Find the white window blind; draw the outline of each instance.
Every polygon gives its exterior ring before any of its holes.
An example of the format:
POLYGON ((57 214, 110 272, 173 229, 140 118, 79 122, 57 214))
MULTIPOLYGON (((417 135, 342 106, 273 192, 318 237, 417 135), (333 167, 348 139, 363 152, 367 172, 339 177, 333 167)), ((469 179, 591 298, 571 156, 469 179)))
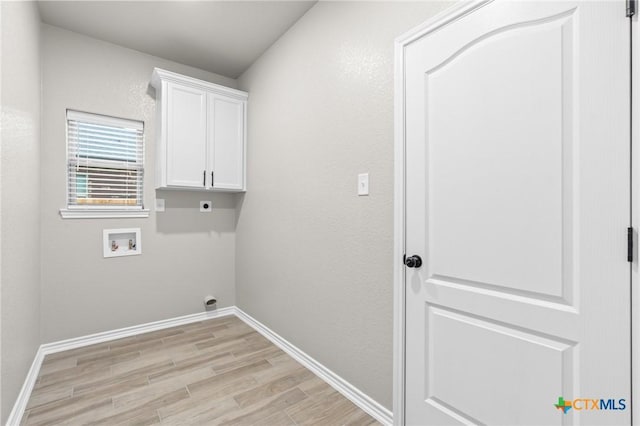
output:
POLYGON ((144 126, 141 122, 75 111, 67 109, 68 193, 68 209, 143 209, 144 143, 143 137, 144 126))

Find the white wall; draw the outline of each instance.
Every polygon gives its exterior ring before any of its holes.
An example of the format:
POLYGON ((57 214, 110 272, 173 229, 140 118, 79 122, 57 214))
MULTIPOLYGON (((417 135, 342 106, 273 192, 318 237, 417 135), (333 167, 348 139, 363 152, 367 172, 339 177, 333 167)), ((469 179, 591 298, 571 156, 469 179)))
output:
POLYGON ((0 158, 1 203, 0 250, 3 259, 0 270, 1 288, 1 369, 0 374, 2 378, 0 418, 4 425, 40 343, 40 205, 38 197, 40 184, 39 160, 40 156, 40 22, 35 2, 8 2, 4 1, 0 3, 1 17, 0 23, 2 44, 1 57, 1 135, 0 158))
POLYGON ((145 121, 145 206, 153 206, 155 195, 155 98, 149 83, 154 66, 235 88, 234 80, 43 24, 43 125, 41 210, 42 214, 42 343, 203 311, 203 297, 210 293, 218 297, 218 308, 235 304, 234 293, 235 214, 236 194, 202 195, 198 193, 157 191, 158 197, 166 200, 166 213, 151 214, 148 219, 62 219, 57 211, 66 205, 65 112, 67 108, 145 121), (102 258, 102 230, 106 228, 123 228, 141 227, 143 247, 141 256, 102 258), (200 199, 213 200, 214 212, 210 214, 199 213, 200 199))
POLYGON ((392 346, 393 146, 393 39, 445 8, 449 4, 429 2, 319 2, 261 57, 239 80, 240 89, 249 91, 248 190, 239 213, 236 250, 237 302, 239 306, 388 408, 392 407, 392 346), (371 196, 357 197, 356 176, 369 171, 371 196))

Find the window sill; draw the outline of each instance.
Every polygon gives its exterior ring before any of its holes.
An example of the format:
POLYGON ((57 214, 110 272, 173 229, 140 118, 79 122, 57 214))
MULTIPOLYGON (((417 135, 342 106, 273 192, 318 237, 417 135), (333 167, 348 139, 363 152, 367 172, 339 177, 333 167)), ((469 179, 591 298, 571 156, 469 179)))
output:
POLYGON ((128 209, 59 209, 60 214, 63 219, 79 219, 102 218, 149 218, 149 209, 132 210, 128 209))

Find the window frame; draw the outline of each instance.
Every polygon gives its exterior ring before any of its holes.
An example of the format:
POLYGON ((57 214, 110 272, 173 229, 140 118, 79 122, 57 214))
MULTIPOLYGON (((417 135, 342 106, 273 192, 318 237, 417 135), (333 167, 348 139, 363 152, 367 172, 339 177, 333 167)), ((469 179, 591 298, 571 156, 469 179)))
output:
POLYGON ((140 120, 135 120, 109 116, 100 114, 86 112, 70 109, 65 109, 65 183, 66 207, 59 210, 60 214, 63 218, 145 218, 149 216, 149 209, 145 209, 144 204, 144 185, 145 155, 145 142, 144 131, 145 123, 140 120), (141 139, 142 161, 142 175, 141 179, 142 189, 140 193, 141 202, 140 205, 120 205, 98 204, 70 204, 71 198, 70 184, 69 155, 69 120, 82 121, 93 124, 112 126, 130 125, 134 128, 138 128, 142 133, 141 139))

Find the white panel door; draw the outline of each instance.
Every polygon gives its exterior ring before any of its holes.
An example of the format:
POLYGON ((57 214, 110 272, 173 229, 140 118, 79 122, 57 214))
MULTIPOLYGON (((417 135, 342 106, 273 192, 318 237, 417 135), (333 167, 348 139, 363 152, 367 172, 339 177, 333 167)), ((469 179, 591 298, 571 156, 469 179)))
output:
POLYGON ((209 95, 209 134, 210 142, 209 161, 212 166, 213 188, 224 190, 244 190, 244 113, 245 103, 240 100, 213 95, 209 95))
POLYGON ((206 102, 206 93, 201 90, 169 82, 168 86, 167 160, 167 186, 204 188, 206 177, 206 145, 207 141, 206 102))
POLYGON ((411 425, 474 424, 505 425, 630 424, 630 265, 626 259, 626 229, 629 224, 629 25, 623 1, 597 2, 524 2, 497 1, 476 6, 432 30, 405 47, 406 254, 421 256, 422 267, 406 268, 406 422, 411 425), (598 409, 581 402, 565 413, 554 406, 562 396, 568 402, 580 398, 614 400, 616 409, 625 398, 626 410, 598 409))

